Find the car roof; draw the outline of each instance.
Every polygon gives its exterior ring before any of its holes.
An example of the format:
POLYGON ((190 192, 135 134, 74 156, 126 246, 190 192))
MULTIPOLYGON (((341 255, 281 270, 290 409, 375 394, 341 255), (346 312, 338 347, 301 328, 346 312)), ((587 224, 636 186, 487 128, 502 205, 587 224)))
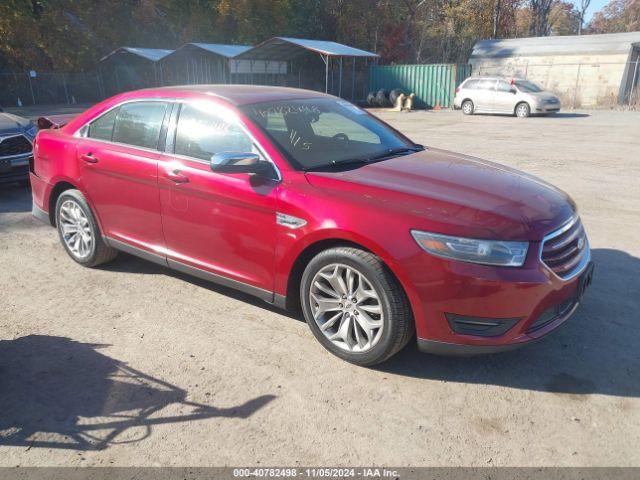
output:
POLYGON ((273 102, 287 100, 317 98, 321 97, 336 98, 330 95, 314 91, 285 87, 249 85, 185 85, 154 88, 139 90, 122 94, 122 97, 130 99, 155 97, 166 98, 215 97, 237 106, 258 103, 273 102))
POLYGON ((465 78, 465 82, 471 80, 496 80, 515 81, 521 81, 525 80, 525 79, 518 77, 512 77, 490 76, 473 76, 466 79, 465 78))

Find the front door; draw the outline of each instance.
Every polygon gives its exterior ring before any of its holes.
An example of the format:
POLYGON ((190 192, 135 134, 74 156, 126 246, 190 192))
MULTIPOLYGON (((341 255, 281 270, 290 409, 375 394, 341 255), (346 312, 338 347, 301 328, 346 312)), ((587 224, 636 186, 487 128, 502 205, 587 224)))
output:
POLYGON ((168 104, 161 102, 135 102, 125 104, 101 116, 88 126, 85 137, 80 139, 77 146, 78 160, 85 192, 95 209, 105 236, 149 251, 161 251, 164 246, 158 190, 158 141, 163 120, 168 110, 168 104))
POLYGON ((494 110, 496 113, 513 114, 515 110, 516 98, 517 97, 515 87, 508 82, 503 80, 499 80, 497 85, 494 104, 494 110))
POLYGON ((473 100, 476 112, 482 112, 489 113, 493 112, 496 79, 481 79, 478 83, 474 91, 473 100))
POLYGON ((217 152, 252 152, 261 154, 245 131, 223 107, 211 102, 198 103, 185 103, 181 105, 175 123, 175 135, 171 126, 167 140, 169 153, 162 156, 159 167, 159 183, 163 228, 169 262, 172 267, 245 290, 271 301, 273 294, 273 270, 276 232, 276 197, 279 181, 245 174, 232 174, 214 173, 210 167, 210 158, 217 152))

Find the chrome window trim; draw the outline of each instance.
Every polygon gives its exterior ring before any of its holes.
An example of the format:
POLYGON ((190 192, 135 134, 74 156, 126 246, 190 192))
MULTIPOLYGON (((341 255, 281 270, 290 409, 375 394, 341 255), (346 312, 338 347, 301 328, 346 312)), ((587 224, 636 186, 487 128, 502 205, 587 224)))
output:
MULTIPOLYGON (((72 136, 76 138, 89 138, 93 140, 101 141, 107 143, 112 143, 120 145, 126 145, 131 147, 143 149, 145 147, 140 147, 133 145, 110 141, 109 140, 97 139, 91 137, 87 137, 88 128, 90 124, 94 122, 98 119, 109 113, 115 109, 127 104, 134 103, 156 102, 169 104, 169 108, 172 103, 176 102, 176 98, 162 98, 154 97, 148 98, 144 97, 144 98, 129 99, 119 103, 102 112, 100 115, 89 120, 80 126, 72 136)), ((157 152, 162 151, 157 149, 151 149, 157 152)))
MULTIPOLYGON (((196 99, 198 100, 175 98, 159 98, 155 97, 147 98, 143 98, 129 99, 119 103, 102 112, 99 116, 89 120, 79 127, 73 135, 76 138, 85 138, 102 143, 118 146, 122 146, 141 150, 147 152, 158 153, 190 161, 195 161, 206 165, 210 165, 207 161, 197 158, 176 154, 172 151, 175 145, 175 138, 177 123, 179 116, 180 106, 185 103, 206 102, 217 108, 220 105, 207 99, 196 99), (164 149, 151 149, 144 147, 101 139, 93 138, 87 136, 89 125, 95 121, 113 110, 127 104, 140 102, 156 102, 172 104, 176 107, 171 109, 167 130, 164 149)), ((276 173, 276 181, 281 182, 283 177, 280 170, 271 157, 258 142, 255 137, 240 120, 236 123, 250 139, 265 160, 271 163, 276 173)))
MULTIPOLYGON (((206 102, 217 108, 221 105, 206 99, 199 99, 195 100, 185 99, 179 99, 174 101, 178 108, 173 111, 168 126, 164 154, 179 159, 197 162, 206 165, 211 164, 205 160, 175 153, 175 138, 177 131, 177 125, 179 118, 182 104, 188 104, 206 102)), ((282 176, 281 171, 271 157, 258 142, 255 137, 246 127, 242 121, 229 121, 230 124, 236 125, 245 133, 255 147, 260 153, 262 157, 272 165, 276 174, 275 181, 282 182, 282 176)), ((225 121, 227 121, 223 116, 214 111, 215 114, 225 121)))
POLYGON ((582 259, 570 273, 566 276, 562 277, 558 275, 542 260, 542 256, 544 245, 547 241, 553 239, 571 229, 571 228, 579 219, 579 215, 575 215, 557 229, 544 236, 540 244, 539 253, 538 257, 542 265, 554 275, 558 279, 565 282, 573 279, 583 271, 591 260, 590 244, 585 229, 585 246, 586 252, 582 259))
POLYGON ((160 154, 164 152, 157 149, 152 149, 124 143, 116 142, 88 137, 83 137, 94 142, 104 143, 102 144, 121 147, 125 147, 142 151, 148 153, 160 154))

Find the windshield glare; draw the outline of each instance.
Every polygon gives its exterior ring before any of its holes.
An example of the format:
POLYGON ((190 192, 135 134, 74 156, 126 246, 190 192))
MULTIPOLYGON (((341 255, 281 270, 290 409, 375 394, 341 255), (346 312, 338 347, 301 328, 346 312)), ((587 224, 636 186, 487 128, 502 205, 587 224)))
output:
POLYGON ((392 149, 416 147, 409 141, 369 115, 363 110, 345 101, 327 98, 304 100, 294 100, 248 105, 241 108, 250 119, 262 128, 287 156, 295 168, 305 170, 332 165, 354 159, 366 159, 383 154, 392 149))
POLYGON ((520 81, 515 81, 515 85, 517 86, 519 90, 528 93, 537 93, 543 91, 543 89, 534 83, 530 81, 524 80, 518 80, 520 81))

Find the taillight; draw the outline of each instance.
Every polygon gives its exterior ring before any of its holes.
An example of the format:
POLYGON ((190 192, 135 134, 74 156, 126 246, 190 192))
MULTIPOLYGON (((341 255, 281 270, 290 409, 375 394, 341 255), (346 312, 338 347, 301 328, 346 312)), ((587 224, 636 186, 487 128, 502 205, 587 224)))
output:
POLYGON ((460 89, 458 86, 455 90, 456 95, 458 92, 459 94, 460 89))

